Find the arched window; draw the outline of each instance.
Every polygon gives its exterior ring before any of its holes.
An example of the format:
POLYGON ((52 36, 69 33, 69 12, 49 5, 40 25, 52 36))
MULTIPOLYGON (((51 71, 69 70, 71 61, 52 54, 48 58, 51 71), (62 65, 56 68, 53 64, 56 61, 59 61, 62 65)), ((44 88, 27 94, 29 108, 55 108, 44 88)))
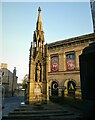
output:
POLYGON ((59 68, 58 63, 59 65, 58 61, 59 63, 58 56, 57 54, 56 56, 52 56, 51 59, 51 72, 57 72, 58 70, 58 66, 59 68))
POLYGON ((75 53, 73 52, 69 52, 71 53, 66 53, 66 62, 67 70, 75 70, 75 53))

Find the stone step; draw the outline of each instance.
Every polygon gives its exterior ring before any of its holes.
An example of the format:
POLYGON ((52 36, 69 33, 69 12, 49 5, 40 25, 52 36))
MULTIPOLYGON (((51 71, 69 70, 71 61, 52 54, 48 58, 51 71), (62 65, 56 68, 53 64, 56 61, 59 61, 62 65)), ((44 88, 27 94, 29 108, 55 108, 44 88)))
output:
MULTIPOLYGON (((26 118, 22 120, 85 120, 84 119, 78 118, 62 118, 64 117, 60 118, 61 117, 57 118, 43 118, 45 119, 39 118, 26 118)), ((1 120, 21 120, 21 119, 16 118, 14 119, 15 118, 12 119, 8 118, 5 118, 1 120)))
POLYGON ((73 114, 75 113, 71 111, 66 109, 59 106, 59 108, 57 105, 51 104, 50 105, 46 106, 48 105, 40 105, 42 106, 38 105, 37 106, 35 105, 25 105, 17 107, 14 111, 9 113, 8 116, 3 116, 2 120, 82 120, 79 118, 81 118, 80 116, 73 114))
POLYGON ((21 114, 10 113, 9 116, 21 117, 19 116, 24 117, 22 116, 28 117, 26 116, 30 117, 34 117, 37 116, 37 117, 50 116, 67 116, 74 115, 74 113, 47 113, 39 114, 41 113, 37 114, 38 113, 34 114, 29 114, 25 113, 27 114, 19 113, 21 114))
MULTIPOLYGON (((16 110, 54 110, 58 108, 54 108, 50 107, 52 108, 40 107, 36 107, 34 106, 30 108, 26 107, 28 108, 22 108, 18 107, 14 109, 16 110)), ((60 110, 65 110, 63 109, 57 109, 60 110)))
POLYGON ((15 108, 14 113, 20 114, 21 113, 26 113, 24 114, 29 113, 38 114, 41 113, 39 114, 43 113, 41 114, 46 113, 67 113, 69 111, 65 110, 36 110, 30 109, 32 110, 27 109, 29 110, 25 109, 16 109, 15 108))
POLYGON ((17 117, 13 116, 3 117, 3 119, 1 120, 22 120, 20 119, 27 120, 81 120, 81 117, 77 116, 47 116, 49 115, 41 117, 37 116, 33 117, 34 116, 15 116, 17 117))
POLYGON ((9 114, 47 114, 52 113, 50 114, 56 113, 54 114, 58 113, 61 114, 59 113, 64 113, 62 114, 67 113, 69 112, 67 111, 57 111, 59 112, 55 111, 15 111, 12 113, 10 112, 9 114))

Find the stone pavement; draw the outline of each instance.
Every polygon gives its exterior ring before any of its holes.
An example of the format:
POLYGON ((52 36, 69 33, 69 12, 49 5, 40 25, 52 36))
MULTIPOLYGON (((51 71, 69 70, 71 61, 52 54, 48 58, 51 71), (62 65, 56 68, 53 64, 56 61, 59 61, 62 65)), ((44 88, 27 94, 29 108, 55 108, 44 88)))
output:
POLYGON ((2 116, 8 116, 9 113, 13 111, 14 111, 14 109, 18 107, 21 103, 22 102, 24 101, 24 97, 7 97, 9 98, 5 98, 4 101, 4 108, 2 110, 2 116))
POLYGON ((7 104, 5 104, 5 108, 3 110, 3 119, 1 120, 18 120, 16 119, 21 120, 21 119, 26 120, 43 120, 41 119, 48 120, 46 119, 53 120, 59 120, 57 119, 64 120, 77 120, 81 119, 82 115, 81 111, 77 109, 73 108, 72 107, 65 104, 64 105, 60 105, 55 103, 49 102, 47 104, 37 105, 33 105, 35 104, 29 105, 21 104, 19 103, 23 102, 24 99, 18 98, 11 98, 7 104))

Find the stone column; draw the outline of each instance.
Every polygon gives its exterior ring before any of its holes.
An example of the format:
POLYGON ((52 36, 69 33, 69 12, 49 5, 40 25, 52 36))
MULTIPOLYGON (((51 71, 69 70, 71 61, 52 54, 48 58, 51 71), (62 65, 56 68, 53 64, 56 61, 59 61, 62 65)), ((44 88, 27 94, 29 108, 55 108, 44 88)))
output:
POLYGON ((63 71, 64 69, 64 60, 63 57, 64 59, 64 54, 62 53, 60 53, 59 56, 59 71, 63 71))
POLYGON ((35 81, 34 82, 35 78, 35 62, 33 60, 30 66, 30 78, 29 83, 30 81, 29 86, 29 103, 30 105, 33 101, 34 103, 34 93, 35 81))
POLYGON ((51 65, 50 54, 48 57, 48 62, 47 60, 48 64, 48 72, 51 72, 51 65))
POLYGON ((59 87, 58 90, 58 96, 62 96, 62 88, 59 87))
POLYGON ((35 78, 35 67, 34 69, 35 64, 33 60, 32 63, 30 65, 30 72, 29 70, 30 74, 30 80, 28 81, 33 82, 34 82, 35 78))
POLYGON ((63 57, 64 65, 63 66, 65 72, 67 68, 66 67, 66 54, 64 52, 63 57))
POLYGON ((79 70, 79 56, 82 52, 83 51, 79 50, 75 52, 75 58, 76 66, 76 70, 79 70))
POLYGON ((41 70, 42 68, 41 73, 42 71, 41 76, 41 81, 42 83, 44 78, 43 75, 43 69, 44 71, 43 67, 44 67, 42 63, 41 66, 41 70))
POLYGON ((46 56, 46 62, 45 60, 46 64, 46 67, 45 65, 46 69, 46 77, 45 75, 46 81, 46 94, 47 100, 46 101, 50 100, 49 99, 48 90, 48 76, 47 78, 48 74, 48 45, 46 44, 45 54, 46 56))

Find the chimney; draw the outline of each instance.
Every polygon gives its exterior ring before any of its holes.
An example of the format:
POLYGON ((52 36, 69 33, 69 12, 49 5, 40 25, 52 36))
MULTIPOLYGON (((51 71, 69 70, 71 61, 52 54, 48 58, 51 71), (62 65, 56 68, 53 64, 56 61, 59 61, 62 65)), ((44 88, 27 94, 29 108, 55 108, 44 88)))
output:
POLYGON ((1 69, 6 68, 6 70, 8 65, 5 63, 1 63, 1 69))

